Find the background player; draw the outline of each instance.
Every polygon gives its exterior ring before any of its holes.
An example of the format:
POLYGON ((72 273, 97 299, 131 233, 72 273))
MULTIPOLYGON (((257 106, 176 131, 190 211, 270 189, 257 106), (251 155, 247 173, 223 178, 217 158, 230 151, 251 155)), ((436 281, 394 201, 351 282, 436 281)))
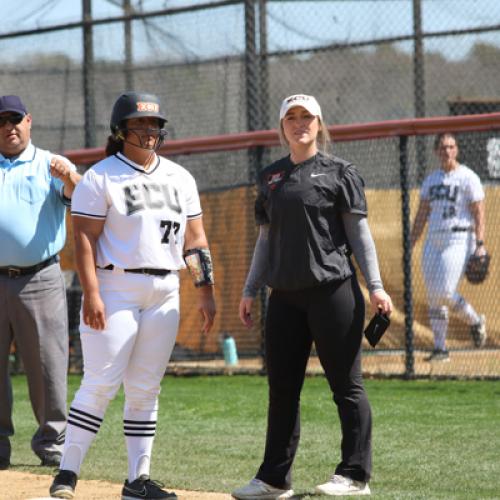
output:
POLYGON ((392 301, 383 288, 374 244, 367 222, 367 209, 363 181, 353 165, 341 159, 324 153, 329 139, 319 105, 313 96, 295 95, 285 99, 281 105, 279 127, 282 143, 289 148, 291 154, 266 167, 259 176, 255 211, 260 230, 239 310, 241 322, 251 327, 251 308, 258 289, 265 284, 271 287, 265 327, 265 357, 269 387, 268 427, 264 459, 254 479, 231 494, 238 499, 291 498, 291 470, 300 437, 300 395, 313 340, 337 407, 342 426, 342 459, 330 480, 316 487, 316 492, 325 495, 370 495, 369 481, 371 472, 371 409, 362 383, 361 360, 362 331, 365 315, 364 300, 349 255, 353 252, 366 280, 373 309, 388 314, 392 313, 392 301))
POLYGON ((122 499, 174 498, 175 494, 162 490, 159 484, 150 480, 150 460, 156 425, 160 384, 173 348, 179 323, 179 269, 184 267, 183 252, 188 254, 186 261, 200 293, 199 308, 204 318, 203 331, 208 332, 213 324, 215 308, 210 254, 202 222, 202 213, 195 180, 185 169, 155 153, 167 133, 162 129, 166 121, 157 96, 129 91, 121 95, 115 103, 111 118, 111 135, 107 148, 108 157, 86 172, 74 196, 72 210, 75 238, 75 253, 83 294, 80 329, 84 362, 84 377, 69 410, 67 435, 60 470, 50 489, 51 496, 59 498, 72 498, 83 459, 102 422, 108 404, 123 382, 125 395, 124 426, 128 455, 128 476, 122 491, 122 499))
POLYGON ((484 345, 486 339, 485 316, 477 314, 473 307, 457 292, 459 282, 464 272, 468 257, 474 252, 477 256, 486 254, 484 243, 485 222, 484 209, 484 193, 479 177, 470 169, 457 161, 458 153, 457 139, 450 132, 436 136, 434 150, 440 160, 441 168, 431 173, 424 181, 421 189, 420 202, 411 233, 412 248, 421 235, 427 222, 429 223, 422 259, 423 273, 428 296, 430 325, 434 335, 434 350, 426 360, 441 361, 449 360, 449 354, 445 346, 448 324, 448 307, 458 313, 470 326, 470 331, 476 348, 484 345))

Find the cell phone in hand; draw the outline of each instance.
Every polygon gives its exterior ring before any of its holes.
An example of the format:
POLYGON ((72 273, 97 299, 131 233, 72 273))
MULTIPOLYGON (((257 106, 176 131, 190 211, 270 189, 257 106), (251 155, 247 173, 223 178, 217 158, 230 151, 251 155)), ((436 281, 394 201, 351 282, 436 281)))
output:
POLYGON ((390 321, 389 317, 385 314, 379 312, 374 315, 365 329, 364 334, 368 341, 371 346, 375 347, 389 326, 390 325, 390 321))

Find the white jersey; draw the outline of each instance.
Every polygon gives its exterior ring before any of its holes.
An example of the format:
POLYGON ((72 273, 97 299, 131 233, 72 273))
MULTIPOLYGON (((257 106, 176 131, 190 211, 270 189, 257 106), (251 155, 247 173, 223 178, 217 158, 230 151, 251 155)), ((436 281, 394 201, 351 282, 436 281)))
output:
POLYGON ((187 220, 199 218, 202 214, 197 186, 193 176, 181 166, 165 158, 157 156, 157 162, 147 170, 119 153, 101 161, 87 171, 76 187, 72 197, 72 215, 86 217, 105 221, 103 231, 97 240, 96 265, 103 268, 110 264, 122 269, 149 268, 176 270, 185 267, 183 256, 184 237, 187 220))
POLYGON ((474 226, 474 220, 470 208, 471 203, 483 200, 485 196, 479 176, 469 168, 463 165, 458 165, 458 167, 448 173, 441 169, 434 171, 424 180, 421 190, 421 198, 430 202, 431 210, 428 221, 428 229, 429 233, 448 231, 455 229, 464 230, 472 230, 474 226))

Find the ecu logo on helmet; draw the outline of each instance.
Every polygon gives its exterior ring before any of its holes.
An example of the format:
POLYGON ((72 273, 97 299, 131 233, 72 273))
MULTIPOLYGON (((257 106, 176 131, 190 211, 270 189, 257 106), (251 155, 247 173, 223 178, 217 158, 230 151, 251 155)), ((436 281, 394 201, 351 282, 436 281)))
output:
POLYGON ((140 112, 148 112, 159 113, 159 106, 157 103, 151 102, 144 102, 141 101, 137 102, 137 111, 140 112))

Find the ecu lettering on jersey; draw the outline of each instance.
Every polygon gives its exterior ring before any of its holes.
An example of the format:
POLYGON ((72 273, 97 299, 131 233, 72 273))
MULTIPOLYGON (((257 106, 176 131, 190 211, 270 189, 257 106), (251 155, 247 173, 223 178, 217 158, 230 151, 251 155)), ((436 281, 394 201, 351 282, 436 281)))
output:
POLYGON ((434 185, 430 187, 429 192, 430 197, 430 201, 439 200, 445 200, 455 202, 458 194, 459 186, 453 185, 440 184, 438 185, 434 185))
POLYGON ((167 207, 179 215, 182 210, 179 200, 179 195, 176 188, 167 184, 145 183, 135 183, 123 187, 124 195, 127 208, 127 216, 139 211, 147 209, 161 209, 167 207))

